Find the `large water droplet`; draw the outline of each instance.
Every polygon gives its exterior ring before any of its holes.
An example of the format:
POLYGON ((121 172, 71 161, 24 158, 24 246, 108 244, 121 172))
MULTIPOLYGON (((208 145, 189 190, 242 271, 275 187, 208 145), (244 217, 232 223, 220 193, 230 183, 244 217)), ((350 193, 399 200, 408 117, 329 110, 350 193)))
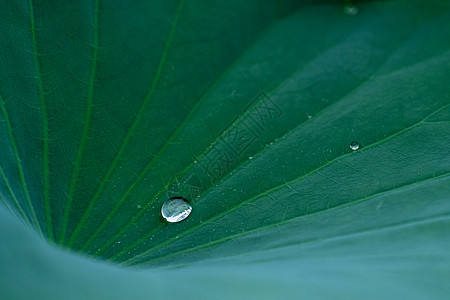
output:
POLYGON ((353 141, 352 143, 351 141, 350 148, 353 150, 358 150, 360 147, 359 143, 355 141, 353 141))
POLYGON ((164 218, 169 222, 173 223, 182 221, 187 218, 190 214, 192 210, 192 206, 184 199, 180 197, 176 197, 168 200, 162 205, 161 209, 161 213, 164 218))

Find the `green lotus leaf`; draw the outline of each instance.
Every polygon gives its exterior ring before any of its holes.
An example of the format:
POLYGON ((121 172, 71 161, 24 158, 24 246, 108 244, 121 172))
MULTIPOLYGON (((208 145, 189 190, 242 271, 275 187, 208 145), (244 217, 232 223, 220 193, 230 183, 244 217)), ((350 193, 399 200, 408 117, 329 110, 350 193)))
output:
POLYGON ((338 299, 445 299, 450 293, 450 171, 450 1, 201 1, 33 1, 3 0, 0 14, 0 207, 0 298, 5 299, 338 299), (176 204, 161 217, 161 206, 173 197, 176 204))

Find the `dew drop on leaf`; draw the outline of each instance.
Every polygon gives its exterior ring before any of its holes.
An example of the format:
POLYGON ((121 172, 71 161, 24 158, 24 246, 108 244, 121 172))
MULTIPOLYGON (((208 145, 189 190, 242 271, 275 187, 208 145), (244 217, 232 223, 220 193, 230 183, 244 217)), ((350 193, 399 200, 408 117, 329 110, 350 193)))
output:
POLYGON ((351 141, 350 148, 353 150, 358 150, 360 147, 359 143, 355 141, 353 141, 352 143, 351 141))
POLYGON ((192 206, 184 199, 180 197, 176 197, 167 200, 161 207, 161 215, 169 222, 173 223, 180 222, 187 218, 190 214, 192 210, 192 206))
POLYGON ((344 6, 344 10, 343 8, 345 14, 350 16, 354 16, 358 14, 359 13, 359 9, 355 6, 350 4, 348 4, 344 6))

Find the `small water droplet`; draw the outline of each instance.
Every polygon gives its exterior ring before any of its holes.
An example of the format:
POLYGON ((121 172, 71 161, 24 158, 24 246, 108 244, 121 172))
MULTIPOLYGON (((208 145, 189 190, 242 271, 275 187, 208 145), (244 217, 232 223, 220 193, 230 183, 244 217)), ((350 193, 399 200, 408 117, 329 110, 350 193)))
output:
POLYGON ((310 119, 313 117, 310 115, 308 115, 307 118, 310 119))
POLYGON ((140 209, 141 207, 141 205, 137 205, 137 209, 140 209))
POLYGON ((167 200, 161 207, 161 213, 164 218, 169 222, 174 223, 182 221, 187 218, 190 214, 192 210, 192 206, 184 199, 180 197, 176 197, 167 200))
POLYGON ((194 160, 194 163, 197 164, 199 162, 196 160, 194 160))
POLYGON ((249 159, 252 160, 253 158, 253 156, 249 156, 249 159))
POLYGON ((351 4, 348 4, 344 6, 344 10, 343 8, 345 14, 350 16, 354 16, 358 15, 359 11, 359 9, 355 6, 351 4))
POLYGON ((354 151, 359 149, 360 147, 359 143, 355 141, 353 141, 352 143, 351 141, 350 147, 353 151, 354 149, 354 151))

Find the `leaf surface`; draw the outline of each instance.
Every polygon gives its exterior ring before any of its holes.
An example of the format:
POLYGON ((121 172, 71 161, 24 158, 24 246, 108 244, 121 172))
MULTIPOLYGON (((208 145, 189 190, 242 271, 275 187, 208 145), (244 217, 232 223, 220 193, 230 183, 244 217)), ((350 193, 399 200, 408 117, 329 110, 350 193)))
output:
MULTIPOLYGON (((299 277, 307 295, 365 297, 374 289, 366 281, 385 287, 376 296, 441 297, 449 290, 440 285, 449 272, 450 162, 450 48, 449 3, 445 1, 374 1, 358 3, 358 15, 345 14, 342 3, 327 1, 240 2, 214 3, 198 1, 136 1, 132 3, 93 1, 50 3, 30 1, 26 2, 6 1, 0 20, 0 27, 5 39, 0 44, 0 191, 4 206, 53 244, 108 261, 154 268, 143 272, 92 262, 44 245, 4 211, 3 232, 10 246, 2 248, 2 264, 30 273, 38 267, 26 257, 37 257, 49 281, 30 276, 27 284, 39 290, 41 296, 57 297, 62 290, 75 290, 78 284, 88 286, 100 297, 131 293, 126 282, 137 281, 133 295, 142 296, 146 280, 154 282, 154 295, 164 295, 165 285, 157 286, 158 279, 178 278, 196 300, 199 280, 212 292, 224 277, 241 298, 248 297, 251 286, 261 288, 259 298, 295 295, 299 277), (186 198, 194 209, 184 222, 174 224, 163 221, 159 210, 166 200, 176 196, 186 198), (74 269, 73 283, 61 282, 61 289, 52 291, 48 283, 74 269), (121 279, 110 280, 105 274, 111 271, 121 279), (16 248, 24 249, 18 257, 10 258, 16 248), (115 281, 119 285, 113 290, 105 291, 102 286, 112 286, 115 281), (155 268, 184 266, 170 271, 155 268), (349 147, 353 141, 360 146, 355 151, 349 147), (428 279, 417 279, 423 269, 428 279), (57 268, 53 255, 62 263, 57 268)), ((26 297, 26 292, 10 288, 11 295, 26 297)))

